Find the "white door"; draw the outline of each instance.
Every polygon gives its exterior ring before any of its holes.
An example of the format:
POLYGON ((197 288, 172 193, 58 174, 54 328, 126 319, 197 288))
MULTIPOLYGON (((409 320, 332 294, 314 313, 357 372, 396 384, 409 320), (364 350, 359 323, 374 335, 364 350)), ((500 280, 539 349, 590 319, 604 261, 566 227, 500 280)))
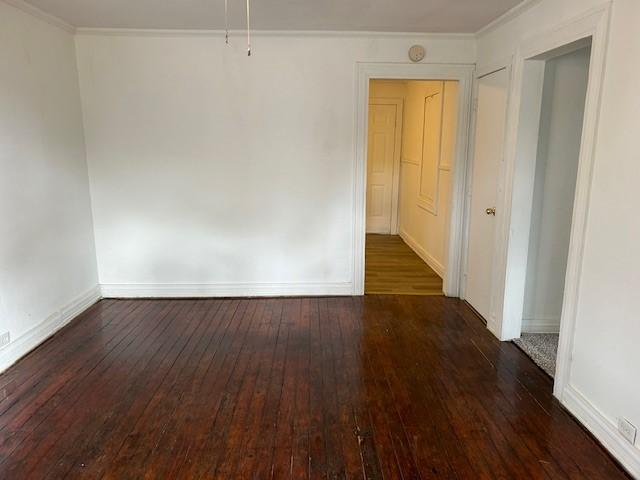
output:
POLYGON ((478 97, 472 179, 467 271, 465 298, 485 320, 489 320, 490 314, 492 283, 492 271, 495 243, 495 228, 496 224, 495 209, 497 198, 498 180, 503 153, 507 100, 508 74, 505 69, 478 79, 478 97))
POLYGON ((373 99, 369 105, 367 179, 367 210, 366 229, 367 233, 389 234, 394 233, 397 213, 397 182, 400 159, 401 137, 402 101, 391 99, 373 99))

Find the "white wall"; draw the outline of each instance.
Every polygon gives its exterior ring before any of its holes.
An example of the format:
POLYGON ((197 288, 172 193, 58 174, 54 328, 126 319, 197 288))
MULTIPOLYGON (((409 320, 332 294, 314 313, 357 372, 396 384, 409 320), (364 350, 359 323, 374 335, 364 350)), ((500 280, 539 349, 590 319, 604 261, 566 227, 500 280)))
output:
POLYGON ((403 80, 371 80, 369 87, 369 96, 370 100, 376 98, 400 98, 404 101, 406 94, 406 87, 408 82, 403 80))
POLYGON ((310 34, 256 34, 252 58, 245 57, 243 38, 233 38, 230 48, 219 35, 157 34, 85 34, 77 37, 80 79, 83 100, 99 274, 106 294, 345 293, 352 293, 355 86, 356 62, 407 62, 407 48, 414 43, 429 44, 428 62, 473 63, 476 57, 473 38, 388 35, 310 34))
POLYGON ((73 35, 0 1, 0 294, 0 334, 9 331, 12 343, 0 350, 0 372, 98 297, 95 255, 78 83, 73 35))
POLYGON ((559 332, 569 245, 573 207, 589 68, 590 48, 583 49, 548 60, 545 67, 535 184, 534 201, 531 226, 523 318, 523 332, 551 333, 559 332))
POLYGON ((457 124, 458 98, 458 86, 456 81, 444 81, 440 162, 436 169, 436 190, 433 196, 438 199, 433 209, 425 209, 419 202, 424 131, 425 103, 425 94, 431 82, 427 81, 408 81, 405 104, 400 185, 400 234, 407 244, 442 277, 447 268, 447 250, 452 178, 451 174, 455 155, 455 144, 457 124))
MULTIPOLYGON (((571 394, 563 399, 565 403, 635 475, 640 476, 640 453, 638 447, 627 447, 622 438, 615 430, 616 419, 623 416, 640 428, 640 384, 638 370, 640 363, 640 349, 637 344, 640 334, 640 323, 638 316, 640 297, 637 293, 640 288, 640 214, 637 207, 640 203, 640 158, 638 154, 638 139, 640 135, 640 97, 637 93, 640 65, 635 59, 640 58, 640 40, 637 35, 637 22, 640 17, 640 3, 636 0, 613 0, 612 14, 602 97, 596 142, 595 159, 577 313, 577 321, 568 389, 571 394)), ((488 65, 499 61, 512 54, 521 40, 548 30, 602 2, 595 0, 542 0, 516 18, 484 33, 478 40, 478 57, 481 64, 488 65)))

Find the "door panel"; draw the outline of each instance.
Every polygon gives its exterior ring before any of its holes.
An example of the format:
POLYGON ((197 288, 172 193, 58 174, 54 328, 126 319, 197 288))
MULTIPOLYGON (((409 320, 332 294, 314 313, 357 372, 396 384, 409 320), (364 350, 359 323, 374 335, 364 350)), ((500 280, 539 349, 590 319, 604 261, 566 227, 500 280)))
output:
POLYGON ((366 227, 367 233, 376 233, 387 234, 391 233, 391 224, 394 187, 394 168, 399 159, 399 144, 398 105, 393 103, 370 103, 369 108, 369 127, 367 173, 367 220, 366 227))
POLYGON ((441 149, 443 101, 443 82, 429 82, 431 88, 424 100, 424 116, 421 169, 419 187, 419 205, 435 215, 437 211, 437 198, 441 149))
POLYGON ((474 156, 472 177, 468 256, 465 298, 487 321, 491 313, 492 271, 495 243, 495 213, 490 210, 495 208, 497 200, 498 180, 503 154, 507 99, 508 75, 507 70, 501 70, 479 79, 474 156))

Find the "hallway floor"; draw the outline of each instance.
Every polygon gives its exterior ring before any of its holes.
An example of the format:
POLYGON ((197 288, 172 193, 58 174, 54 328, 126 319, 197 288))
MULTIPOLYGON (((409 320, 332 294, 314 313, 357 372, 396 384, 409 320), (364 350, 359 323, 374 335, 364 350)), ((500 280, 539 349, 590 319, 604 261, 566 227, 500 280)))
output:
POLYGON ((426 295, 442 295, 442 280, 435 271, 431 268, 397 235, 366 234, 365 265, 365 294, 426 295))
POLYGON ((552 380, 512 343, 497 341, 463 302, 441 296, 369 296, 359 297, 242 299, 102 300, 0 377, 0 473, 1 479, 26 480, 77 478, 109 479, 402 479, 623 479, 628 477, 552 396, 552 380))

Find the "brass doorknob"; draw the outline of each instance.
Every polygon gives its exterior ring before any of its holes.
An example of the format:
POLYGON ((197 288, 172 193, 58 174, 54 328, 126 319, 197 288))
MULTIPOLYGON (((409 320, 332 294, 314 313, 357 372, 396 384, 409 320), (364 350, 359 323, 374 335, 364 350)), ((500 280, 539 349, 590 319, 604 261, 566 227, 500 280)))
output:
POLYGON ((491 215, 495 216, 496 214, 496 208, 494 207, 490 208, 487 208, 485 211, 487 215, 491 215))

